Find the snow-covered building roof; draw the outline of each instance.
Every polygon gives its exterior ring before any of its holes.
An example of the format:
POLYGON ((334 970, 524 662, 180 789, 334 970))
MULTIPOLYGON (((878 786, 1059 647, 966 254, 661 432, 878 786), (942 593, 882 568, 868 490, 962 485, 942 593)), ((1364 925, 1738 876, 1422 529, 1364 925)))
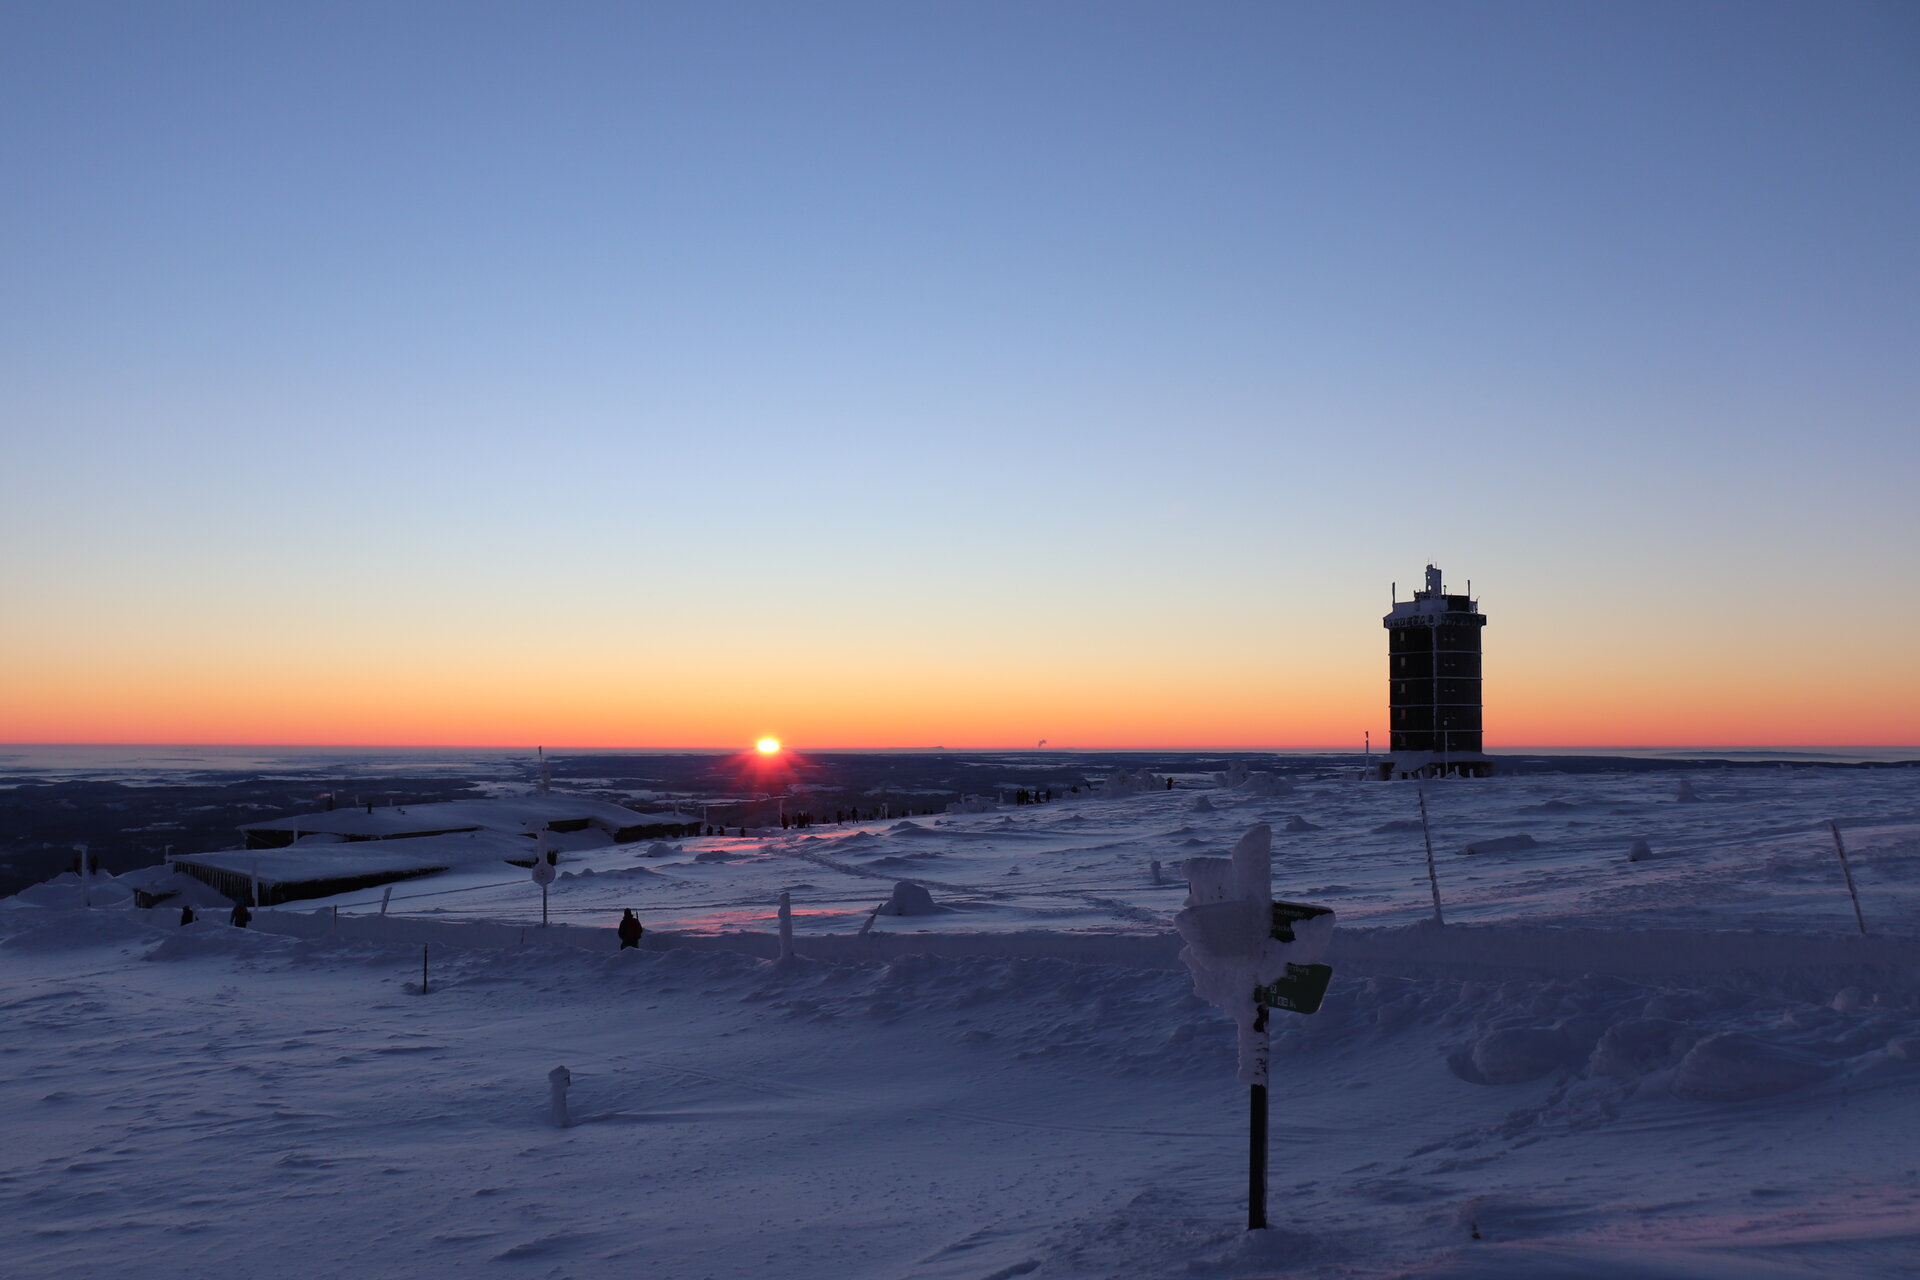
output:
POLYGON ((535 826, 560 832, 598 828, 618 842, 684 834, 698 824, 696 818, 669 812, 643 813, 611 802, 561 795, 542 794, 383 807, 347 808, 277 818, 241 825, 251 848, 279 848, 310 834, 331 834, 352 841, 415 839, 456 832, 487 831, 520 834, 535 826))
POLYGON ((175 856, 172 866, 236 899, 248 896, 251 881, 258 879, 261 904, 324 896, 445 871, 463 865, 498 863, 504 873, 509 859, 530 857, 534 844, 527 836, 495 831, 477 830, 387 842, 349 841, 310 836, 284 848, 230 850, 175 856))

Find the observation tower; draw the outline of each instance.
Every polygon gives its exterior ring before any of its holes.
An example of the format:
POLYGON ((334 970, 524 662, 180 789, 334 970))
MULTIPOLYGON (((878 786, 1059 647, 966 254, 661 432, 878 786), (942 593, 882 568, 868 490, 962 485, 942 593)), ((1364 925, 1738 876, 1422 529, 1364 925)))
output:
POLYGON ((1487 621, 1468 594, 1447 594, 1440 569, 1427 565, 1424 590, 1417 590, 1410 601, 1393 600, 1392 610, 1382 621, 1389 633, 1389 666, 1390 754, 1378 765, 1379 778, 1490 777, 1494 762, 1482 751, 1482 664, 1481 631, 1487 621))

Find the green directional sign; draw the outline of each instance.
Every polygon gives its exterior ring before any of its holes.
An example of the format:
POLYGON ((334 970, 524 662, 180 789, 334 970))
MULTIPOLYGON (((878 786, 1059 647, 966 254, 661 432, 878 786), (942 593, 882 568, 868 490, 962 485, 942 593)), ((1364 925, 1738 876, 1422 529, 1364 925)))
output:
POLYGON ((1292 926, 1297 922, 1331 914, 1331 908, 1278 900, 1271 902, 1271 935, 1274 939, 1285 942, 1296 941, 1292 926))
POLYGON ((1256 1001, 1262 1005, 1303 1014, 1312 1014, 1319 1009, 1333 973, 1332 967, 1324 964, 1301 965, 1288 963, 1286 975, 1270 984, 1255 988, 1256 1001))

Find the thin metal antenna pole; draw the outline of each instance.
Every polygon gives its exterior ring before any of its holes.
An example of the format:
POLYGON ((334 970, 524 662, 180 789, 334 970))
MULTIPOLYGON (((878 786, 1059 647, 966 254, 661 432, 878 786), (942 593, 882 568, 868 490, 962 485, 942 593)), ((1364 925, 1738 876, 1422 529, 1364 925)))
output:
POLYGON ((1437 883, 1437 876, 1430 827, 1423 789, 1416 788, 1425 845, 1427 870, 1429 878, 1436 924, 1445 925, 1437 883))
POLYGON ((1836 821, 1830 819, 1827 824, 1830 829, 1856 916, 1859 931, 1864 937, 1868 932, 1864 920, 1855 883, 1851 873, 1846 851, 1842 837, 1836 821))

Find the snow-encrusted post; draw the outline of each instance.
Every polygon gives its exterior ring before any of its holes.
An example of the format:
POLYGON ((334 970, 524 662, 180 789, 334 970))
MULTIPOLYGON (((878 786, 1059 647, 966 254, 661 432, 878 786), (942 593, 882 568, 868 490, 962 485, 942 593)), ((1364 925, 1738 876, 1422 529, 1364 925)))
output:
POLYGON ((570 1121, 567 1105, 567 1093, 571 1080, 570 1071, 563 1065, 556 1067, 547 1074, 550 1084, 550 1111, 552 1120, 556 1127, 563 1128, 569 1127, 570 1121))
POLYGON ((790 893, 783 890, 779 896, 778 914, 779 936, 779 960, 784 962, 795 958, 790 893))
POLYGON ((1163 883, 1161 863, 1157 860, 1151 860, 1150 865, 1153 884, 1158 885, 1163 883))
POLYGON ((536 857, 532 866, 531 878, 542 888, 542 927, 548 926, 548 889, 555 879, 557 855, 547 847, 546 829, 543 824, 535 833, 536 847, 536 857))
POLYGON ((1827 824, 1830 829, 1856 916, 1859 931, 1864 937, 1868 931, 1864 921, 1856 886, 1851 873, 1844 842, 1836 821, 1830 819, 1827 824))
POLYGON ((1424 790, 1417 788, 1416 792, 1418 801, 1426 853, 1426 860, 1434 911, 1434 920, 1436 925, 1444 925, 1440 896, 1438 891, 1436 867, 1427 810, 1424 801, 1424 790))
POLYGON ((392 896, 393 886, 390 884, 385 887, 381 901, 379 914, 384 917, 388 912, 390 901, 392 896))
POLYGON ((428 965, 428 957, 430 944, 423 943, 422 960, 422 975, 420 991, 422 995, 428 994, 429 990, 428 965))
POLYGON ((89 870, 90 853, 88 843, 79 843, 74 846, 78 853, 78 875, 83 892, 83 906, 91 908, 91 878, 89 870))
POLYGON ((1260 823, 1243 834, 1228 858, 1192 858, 1184 864, 1190 894, 1173 922, 1186 944, 1180 956, 1193 975, 1196 995, 1233 1017, 1238 1031, 1240 1081, 1250 1086, 1248 1230, 1265 1229, 1269 1057, 1268 1009, 1274 1007, 1310 1014, 1318 1009, 1332 970, 1317 962, 1330 941, 1335 915, 1328 908, 1276 901, 1271 897, 1271 829, 1260 823))

